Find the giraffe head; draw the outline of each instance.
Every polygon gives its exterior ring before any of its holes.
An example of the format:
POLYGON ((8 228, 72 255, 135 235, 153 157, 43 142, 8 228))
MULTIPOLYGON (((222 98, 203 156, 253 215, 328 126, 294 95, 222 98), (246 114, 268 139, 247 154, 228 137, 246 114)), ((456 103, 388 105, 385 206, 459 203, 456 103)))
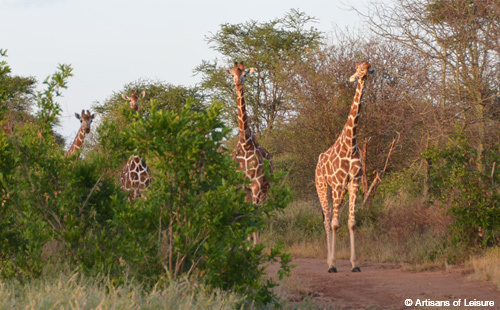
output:
POLYGON ((239 67, 237 62, 235 62, 234 65, 233 70, 225 70, 225 73, 232 76, 234 85, 237 91, 241 91, 242 88, 248 76, 253 73, 254 69, 255 68, 245 69, 243 62, 240 62, 239 67))
POLYGON ((80 120, 81 124, 81 128, 83 129, 85 133, 89 133, 90 131, 90 126, 94 118, 95 114, 93 114, 91 115, 89 111, 82 110, 82 112, 80 116, 78 113, 75 113, 76 118, 80 120))
POLYGON ((366 78, 370 72, 370 74, 374 73, 374 70, 369 70, 370 66, 371 66, 368 62, 364 61, 360 63, 357 63, 356 61, 355 65, 357 69, 355 74, 354 74, 350 77, 350 81, 353 82, 357 79, 355 78, 361 79, 366 78))
POLYGON ((130 97, 124 94, 121 95, 122 98, 127 101, 130 101, 130 107, 135 111, 137 111, 139 108, 139 102, 138 104, 139 94, 141 99, 145 97, 145 91, 142 91, 140 94, 136 91, 132 91, 130 97))

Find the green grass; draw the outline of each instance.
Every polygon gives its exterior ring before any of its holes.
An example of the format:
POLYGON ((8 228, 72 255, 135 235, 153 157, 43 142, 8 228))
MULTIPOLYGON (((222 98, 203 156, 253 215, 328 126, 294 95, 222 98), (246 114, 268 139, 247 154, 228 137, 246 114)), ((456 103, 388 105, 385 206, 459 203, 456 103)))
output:
MULTIPOLYGON (((255 305, 243 296, 227 291, 216 289, 214 290, 193 279, 186 279, 171 281, 167 287, 161 287, 146 288, 133 279, 125 277, 125 282, 119 285, 113 284, 107 276, 88 276, 79 272, 71 271, 60 265, 47 265, 44 270, 44 274, 39 278, 23 283, 15 279, 5 280, 0 280, 0 309, 31 309, 35 310, 54 309, 62 310, 69 309, 76 309, 80 310, 89 309, 118 309, 122 310, 135 309, 147 310, 152 309, 171 309, 175 310, 208 309, 274 309, 272 304, 265 307, 255 305)), ((301 284, 293 277, 280 280, 274 276, 281 286, 274 289, 280 299, 281 309, 332 309, 326 305, 318 304, 307 295, 307 291, 303 291, 305 297, 288 299, 290 291, 296 296, 301 284)))
POLYGON ((245 305, 244 297, 219 290, 209 290, 202 285, 188 280, 172 281, 168 287, 164 288, 155 287, 147 291, 141 285, 132 280, 128 280, 120 286, 114 285, 105 276, 89 277, 77 272, 59 271, 55 274, 46 274, 41 278, 22 284, 15 280, 0 280, 0 309, 34 309, 38 310, 49 309, 192 309, 238 309, 243 307, 252 309, 252 305, 245 305))

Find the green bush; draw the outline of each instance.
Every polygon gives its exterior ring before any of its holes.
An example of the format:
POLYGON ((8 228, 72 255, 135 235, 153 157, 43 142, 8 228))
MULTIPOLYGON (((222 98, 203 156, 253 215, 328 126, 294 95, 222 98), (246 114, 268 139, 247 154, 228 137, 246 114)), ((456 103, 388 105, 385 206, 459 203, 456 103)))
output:
MULTIPOLYGON (((247 183, 229 156, 220 153, 219 148, 229 131, 219 119, 220 105, 212 105, 204 112, 196 112, 188 105, 178 113, 171 111, 157 109, 154 99, 151 104, 151 109, 143 114, 124 109, 124 113, 131 125, 121 132, 108 131, 110 140, 125 140, 135 147, 133 151, 144 156, 153 172, 153 180, 144 200, 136 201, 133 205, 124 204, 113 221, 113 235, 119 236, 117 252, 123 265, 136 266, 134 272, 137 276, 148 275, 160 275, 165 268, 171 276, 195 272, 212 286, 233 289, 237 292, 251 296, 257 300, 267 302, 271 300, 270 289, 275 283, 262 284, 259 279, 264 273, 263 263, 281 258, 285 273, 290 257, 281 251, 279 246, 266 253, 262 245, 252 246, 247 239, 249 235, 264 228, 267 218, 277 211, 282 210, 290 200, 287 188, 276 178, 272 178, 273 186, 265 203, 257 208, 245 201, 245 192, 241 185, 247 183)), ((110 143, 116 146, 120 143, 110 143)))
POLYGON ((494 232, 500 230, 500 195, 492 184, 490 176, 478 169, 476 151, 462 134, 458 133, 445 148, 431 148, 422 155, 431 160, 433 164, 430 170, 430 191, 434 198, 440 202, 454 218, 451 228, 452 236, 452 242, 456 244, 461 243, 469 245, 476 245, 480 243, 484 246, 495 244, 494 232))
MULTIPOLYGON (((111 122, 103 122, 99 129, 100 151, 87 152, 83 158, 65 157, 51 132, 61 110, 55 100, 71 74, 71 67, 60 66, 59 71, 45 81, 47 90, 37 95, 38 115, 34 122, 27 122, 17 126, 14 134, 7 136, 2 130, 0 137, 0 271, 3 278, 16 277, 20 282, 40 276, 47 261, 47 248, 56 248, 56 258, 64 263, 90 274, 107 274, 116 285, 122 283, 131 276, 141 281, 146 287, 163 286, 186 275, 197 277, 209 287, 232 290, 261 305, 276 300, 270 289, 276 284, 270 280, 262 281, 266 263, 281 260, 280 277, 288 273, 290 256, 282 251, 281 244, 265 250, 263 245, 253 245, 247 238, 254 232, 263 230, 268 219, 285 208, 290 200, 289 189, 282 183, 283 175, 268 176, 273 185, 264 204, 258 207, 246 202, 243 176, 229 156, 218 151, 229 131, 219 119, 221 105, 213 104, 204 111, 196 111, 188 104, 176 112, 158 109, 158 102, 152 100, 147 111, 136 112, 123 108, 121 112, 126 122, 123 127, 111 122), (145 157, 152 171, 152 182, 145 199, 129 203, 125 193, 119 188, 118 175, 123 161, 135 153, 145 157)), ((1 109, 0 120, 4 118, 6 111, 1 109)))

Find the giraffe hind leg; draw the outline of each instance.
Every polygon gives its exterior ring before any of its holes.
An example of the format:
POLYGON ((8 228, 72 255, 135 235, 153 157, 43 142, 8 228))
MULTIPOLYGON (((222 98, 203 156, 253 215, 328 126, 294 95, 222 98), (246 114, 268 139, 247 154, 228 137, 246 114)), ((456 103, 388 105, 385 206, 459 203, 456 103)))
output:
POLYGON ((352 265, 352 272, 359 272, 361 271, 356 262, 355 241, 355 230, 354 232, 355 224, 355 205, 357 194, 359 187, 358 183, 354 182, 349 185, 349 215, 348 226, 350 238, 351 258, 350 260, 352 265))
POLYGON ((321 173, 318 166, 316 173, 316 187, 319 200, 321 205, 326 236, 328 257, 327 255, 327 263, 329 266, 328 272, 336 272, 336 268, 331 263, 333 260, 332 241, 331 243, 332 235, 332 228, 331 223, 332 213, 330 210, 328 203, 328 186, 324 177, 321 173))

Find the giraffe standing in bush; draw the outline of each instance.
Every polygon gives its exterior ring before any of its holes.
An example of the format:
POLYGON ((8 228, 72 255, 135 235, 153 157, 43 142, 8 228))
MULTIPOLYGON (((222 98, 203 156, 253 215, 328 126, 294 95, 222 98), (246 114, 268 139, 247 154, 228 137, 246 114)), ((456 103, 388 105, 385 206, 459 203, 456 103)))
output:
MULTIPOLYGON (((126 191, 130 191, 129 200, 131 202, 139 197, 145 197, 141 194, 141 190, 145 190, 149 187, 151 180, 149 175, 150 173, 150 169, 147 165, 144 159, 137 155, 132 155, 123 168, 121 173, 120 180, 122 185, 122 189, 126 191)), ((130 107, 135 111, 139 111, 139 102, 138 104, 139 94, 133 90, 130 97, 122 93, 122 98, 130 102, 130 107)), ((141 94, 141 98, 145 98, 145 90, 141 94)))
MULTIPOLYGON (((254 67, 246 70, 242 61, 239 66, 235 62, 233 69, 224 71, 233 77, 233 81, 237 96, 239 137, 237 144, 233 152, 233 158, 239 166, 239 170, 245 172, 245 178, 252 182, 248 191, 248 197, 251 197, 252 203, 256 206, 262 205, 267 195, 270 185, 265 176, 264 169, 264 159, 269 160, 271 175, 273 172, 273 164, 272 157, 269 152, 260 145, 251 130, 248 122, 248 118, 246 110, 246 104, 244 99, 243 86, 247 77, 254 71, 254 67)), ((254 244, 258 243, 259 234, 254 232, 254 244)))
POLYGON ((93 120, 95 116, 95 114, 91 115, 88 109, 86 113, 85 114, 85 110, 82 110, 81 116, 77 113, 75 113, 75 117, 80 120, 81 124, 79 131, 72 145, 69 150, 65 153, 65 157, 72 155, 80 149, 83 143, 86 134, 90 133, 90 127, 93 120))
POLYGON ((355 203, 362 173, 362 165, 361 158, 356 141, 356 131, 360 113, 360 101, 362 97, 364 85, 369 73, 370 64, 366 62, 356 63, 357 72, 349 78, 352 83, 357 78, 357 88, 349 114, 347 122, 333 146, 319 156, 316 171, 315 182, 317 191, 322 208, 327 239, 328 255, 327 261, 329 268, 328 272, 337 272, 336 266, 335 249, 336 235, 339 225, 339 217, 338 210, 341 203, 347 190, 349 191, 349 214, 348 225, 350 240, 352 272, 360 272, 360 268, 356 264, 354 232, 355 222, 355 203), (333 215, 328 203, 327 190, 329 185, 332 189, 333 207, 333 215))

